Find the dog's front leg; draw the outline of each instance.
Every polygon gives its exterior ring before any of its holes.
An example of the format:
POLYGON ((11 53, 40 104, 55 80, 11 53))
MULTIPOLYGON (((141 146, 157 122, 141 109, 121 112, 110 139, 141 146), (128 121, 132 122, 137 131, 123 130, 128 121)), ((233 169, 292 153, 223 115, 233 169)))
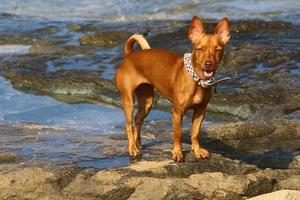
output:
POLYGON ((181 129, 183 113, 181 110, 175 107, 173 107, 172 114, 173 133, 173 152, 172 150, 173 155, 173 159, 176 161, 183 161, 182 147, 181 134, 181 129))
POLYGON ((205 107, 207 106, 201 106, 194 108, 194 109, 192 125, 191 136, 192 150, 193 150, 196 157, 199 158, 208 158, 209 156, 209 155, 208 151, 202 148, 201 147, 199 143, 199 134, 201 129, 201 125, 203 121, 205 114, 205 107))

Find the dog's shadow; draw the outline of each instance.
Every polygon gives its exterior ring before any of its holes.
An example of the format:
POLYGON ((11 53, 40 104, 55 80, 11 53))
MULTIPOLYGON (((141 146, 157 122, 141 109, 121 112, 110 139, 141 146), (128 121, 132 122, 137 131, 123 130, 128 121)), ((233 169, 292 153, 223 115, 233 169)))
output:
MULTIPOLYGON (((272 148, 271 150, 267 150, 263 152, 256 153, 252 152, 242 151, 231 145, 227 144, 221 140, 205 136, 205 132, 204 135, 201 139, 201 143, 203 147, 207 149, 210 153, 219 154, 225 157, 235 160, 239 160, 244 163, 254 165, 261 169, 269 168, 276 169, 285 169, 290 168, 292 163, 300 150, 300 147, 291 151, 284 151, 279 147, 272 148)), ((142 152, 148 153, 151 152, 153 147, 162 144, 169 143, 170 149, 172 145, 171 141, 161 140, 152 140, 154 141, 149 141, 143 144, 142 152)), ((183 134, 182 143, 190 145, 190 134, 183 134)), ((142 154, 136 158, 131 158, 132 162, 136 162, 141 160, 143 158, 143 154, 142 154)), ((183 153, 185 157, 193 155, 190 150, 184 150, 183 153)), ((171 157, 171 150, 167 152, 167 156, 171 157)), ((193 158, 194 160, 197 158, 193 158)))
POLYGON ((272 148, 271 150, 267 150, 262 152, 255 152, 243 151, 233 146, 227 144, 221 140, 213 138, 207 137, 202 137, 202 143, 203 147, 209 150, 210 152, 218 154, 231 159, 239 160, 247 164, 254 165, 261 169, 271 168, 274 169, 285 169, 290 168, 292 163, 297 155, 296 151, 299 152, 300 148, 296 149, 292 151, 284 151, 279 147, 272 148))

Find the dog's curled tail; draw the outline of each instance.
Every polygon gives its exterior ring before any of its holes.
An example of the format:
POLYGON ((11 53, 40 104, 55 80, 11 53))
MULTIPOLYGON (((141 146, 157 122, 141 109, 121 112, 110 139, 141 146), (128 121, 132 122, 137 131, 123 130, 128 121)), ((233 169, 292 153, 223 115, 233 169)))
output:
POLYGON ((125 55, 127 55, 132 52, 133 52, 133 46, 135 42, 138 42, 141 48, 141 49, 145 50, 143 49, 150 49, 150 47, 148 43, 145 38, 141 35, 140 35, 135 34, 131 36, 127 41, 125 45, 124 51, 125 55))

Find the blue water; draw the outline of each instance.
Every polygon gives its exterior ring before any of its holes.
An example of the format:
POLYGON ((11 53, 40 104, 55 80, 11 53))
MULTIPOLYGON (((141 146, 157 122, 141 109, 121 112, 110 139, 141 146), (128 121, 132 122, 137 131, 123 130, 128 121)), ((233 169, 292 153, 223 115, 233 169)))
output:
MULTIPOLYGON (((0 120, 16 123, 18 125, 22 123, 29 127, 33 126, 33 129, 42 129, 53 128, 49 131, 43 130, 38 133, 29 131, 25 131, 26 134, 20 134, 18 130, 13 136, 3 130, 0 135, 0 149, 17 153, 22 159, 41 162, 49 162, 53 164, 76 164, 80 167, 85 168, 95 168, 99 169, 111 167, 124 166, 129 164, 129 159, 126 155, 107 158, 103 155, 99 146, 101 143, 101 135, 114 134, 124 134, 123 126, 124 122, 123 112, 121 109, 94 104, 68 104, 55 101, 52 97, 27 94, 13 89, 10 83, 0 76, 0 120)), ((153 110, 145 120, 165 119, 172 120, 169 113, 153 110)))
MULTIPOLYGON (((69 104, 58 102, 50 97, 27 94, 13 89, 10 83, 0 76, 0 120, 4 120, 16 122, 26 122, 37 123, 43 125, 48 125, 79 130, 88 130, 99 131, 105 134, 112 132, 124 132, 122 130, 114 128, 124 124, 124 119, 123 112, 120 108, 107 107, 102 105, 92 104, 69 104)), ((147 118, 148 120, 163 119, 170 119, 171 117, 169 113, 153 110, 147 118)))
POLYGON ((257 18, 265 20, 279 20, 290 21, 296 23, 300 23, 300 1, 296 0, 245 0, 192 0, 171 0, 173 1, 161 0, 150 1, 144 0, 116 0, 112 1, 98 0, 70 0, 66 1, 60 0, 8 0, 0 0, 0 13, 7 13, 24 16, 30 16, 31 18, 57 20, 70 20, 74 21, 83 20, 123 21, 155 20, 170 19, 190 19, 193 14, 205 18, 219 19, 226 16, 232 19, 253 19, 257 18))
POLYGON ((15 55, 17 55, 28 54, 29 50, 31 47, 31 45, 0 45, 0 56, 15 55))

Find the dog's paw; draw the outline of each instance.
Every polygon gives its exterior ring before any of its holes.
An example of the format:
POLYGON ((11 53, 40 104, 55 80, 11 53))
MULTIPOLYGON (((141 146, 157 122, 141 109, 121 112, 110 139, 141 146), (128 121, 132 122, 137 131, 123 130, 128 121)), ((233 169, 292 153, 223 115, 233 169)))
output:
POLYGON ((142 149, 142 145, 140 140, 137 140, 136 142, 136 146, 140 151, 142 149))
POLYGON ((135 157, 139 155, 140 151, 138 147, 134 144, 135 145, 130 145, 128 149, 129 153, 130 156, 135 157))
POLYGON ((182 150, 178 148, 175 149, 175 147, 172 152, 173 154, 173 160, 176 161, 180 162, 184 162, 182 150))
POLYGON ((196 158, 204 158, 202 159, 209 158, 210 156, 210 155, 208 151, 200 147, 195 148, 193 149, 194 151, 194 155, 195 153, 196 158))

